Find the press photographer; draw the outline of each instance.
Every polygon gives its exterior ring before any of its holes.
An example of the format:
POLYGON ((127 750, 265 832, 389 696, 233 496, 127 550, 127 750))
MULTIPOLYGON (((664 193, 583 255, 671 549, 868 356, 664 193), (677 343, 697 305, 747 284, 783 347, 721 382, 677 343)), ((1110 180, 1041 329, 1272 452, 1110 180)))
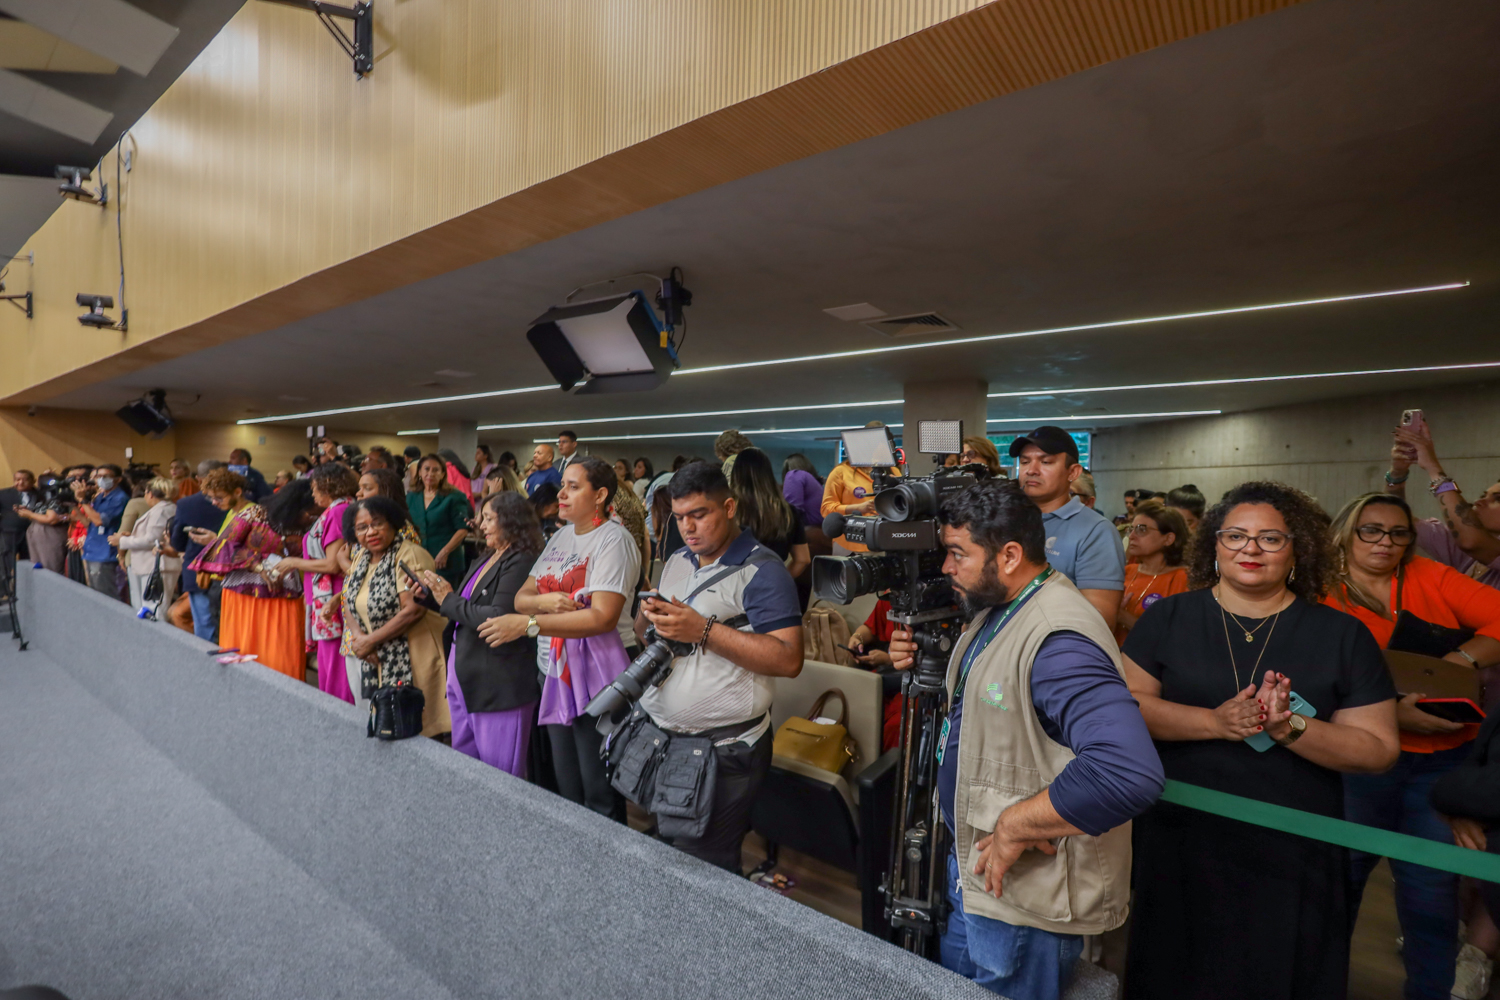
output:
POLYGON ((49 472, 44 472, 33 491, 27 493, 28 503, 14 507, 14 514, 26 525, 25 536, 31 558, 46 569, 60 574, 65 572, 66 546, 69 518, 75 508, 72 492, 67 483, 49 472))
POLYGON ((645 716, 625 725, 611 744, 612 763, 630 752, 627 736, 640 748, 648 742, 649 727, 656 727, 670 739, 664 758, 655 765, 650 797, 640 785, 633 789, 639 804, 656 812, 660 832, 680 850, 737 874, 741 871, 741 842, 749 827, 750 808, 771 760, 770 712, 774 676, 796 677, 802 666, 801 615, 796 586, 782 562, 739 526, 729 484, 718 466, 696 461, 675 474, 667 486, 675 519, 686 545, 665 562, 658 597, 644 598, 636 623, 637 635, 646 636, 649 625, 659 638, 693 647, 672 659, 666 681, 647 690, 638 703, 645 716), (687 808, 676 808, 667 790, 690 789, 687 808), (692 774, 695 765, 708 770, 692 774))
MULTIPOLYGON (((1130 857, 1129 820, 1155 801, 1163 786, 1163 772, 1144 721, 1123 679, 1118 651, 1102 618, 1066 577, 1047 566, 1041 512, 1015 482, 991 480, 950 496, 939 509, 945 573, 971 621, 952 652, 946 677, 950 706, 938 740, 938 795, 942 816, 954 845, 946 860, 950 912, 940 946, 942 965, 996 992, 1029 1000, 1055 1000, 1067 988, 1084 936, 1117 928, 1127 916, 1130 857)), ((898 630, 890 642, 896 668, 911 668, 917 648, 908 631, 898 630)))

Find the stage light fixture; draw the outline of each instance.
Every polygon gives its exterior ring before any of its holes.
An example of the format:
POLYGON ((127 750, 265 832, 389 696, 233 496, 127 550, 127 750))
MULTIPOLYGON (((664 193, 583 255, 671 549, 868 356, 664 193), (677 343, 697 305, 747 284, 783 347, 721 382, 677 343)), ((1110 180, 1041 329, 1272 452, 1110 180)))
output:
MULTIPOLYGON (((642 292, 638 291, 554 307, 532 322, 526 337, 562 389, 581 395, 651 390, 661 386, 679 363, 666 326, 658 318, 642 292)), ((683 299, 668 299, 679 313, 683 299)))
POLYGON ((113 296, 78 293, 76 297, 76 304, 88 308, 89 312, 78 317, 80 324, 97 328, 106 328, 126 330, 126 313, 122 312, 122 318, 118 324, 104 313, 105 309, 114 308, 113 296))
POLYGON ((173 427, 175 422, 165 401, 165 391, 161 389, 153 389, 140 398, 127 403, 116 412, 117 416, 137 433, 155 439, 160 439, 167 431, 173 427))
POLYGON ((71 166, 56 166, 54 175, 63 181, 59 186, 59 192, 62 196, 104 207, 108 204, 108 191, 107 184, 101 182, 97 191, 92 191, 85 187, 83 181, 91 179, 91 168, 71 166))

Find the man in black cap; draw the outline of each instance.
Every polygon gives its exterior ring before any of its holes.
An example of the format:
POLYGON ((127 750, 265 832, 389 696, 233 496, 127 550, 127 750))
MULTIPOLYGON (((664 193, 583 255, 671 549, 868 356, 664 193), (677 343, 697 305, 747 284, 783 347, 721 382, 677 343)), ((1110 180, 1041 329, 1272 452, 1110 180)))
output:
POLYGON ((1104 517, 1071 494, 1071 485, 1082 473, 1077 446, 1070 434, 1057 426, 1043 426, 1013 441, 1008 452, 1017 462, 1017 478, 1023 490, 1042 512, 1048 562, 1053 568, 1067 576, 1112 629, 1116 623, 1124 581, 1124 551, 1118 533, 1104 517))

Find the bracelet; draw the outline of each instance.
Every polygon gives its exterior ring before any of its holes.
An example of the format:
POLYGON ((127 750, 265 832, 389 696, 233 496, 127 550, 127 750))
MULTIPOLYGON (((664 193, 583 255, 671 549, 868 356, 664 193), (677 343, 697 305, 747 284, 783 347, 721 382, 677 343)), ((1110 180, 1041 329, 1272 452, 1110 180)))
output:
POLYGON ((1432 495, 1436 497, 1445 492, 1454 492, 1458 490, 1456 482, 1450 477, 1445 475, 1432 480, 1429 486, 1429 490, 1432 495))
POLYGON ((1410 471, 1398 478, 1394 478, 1393 473, 1388 470, 1384 477, 1385 481, 1388 486, 1395 486, 1403 484, 1409 479, 1410 471))
POLYGON ((1480 666, 1475 658, 1469 653, 1461 647, 1456 647, 1454 651, 1468 661, 1474 668, 1478 669, 1480 666))
POLYGON ((706 621, 703 633, 698 646, 698 652, 702 653, 706 652, 706 648, 710 633, 712 628, 718 619, 716 615, 710 615, 706 621))

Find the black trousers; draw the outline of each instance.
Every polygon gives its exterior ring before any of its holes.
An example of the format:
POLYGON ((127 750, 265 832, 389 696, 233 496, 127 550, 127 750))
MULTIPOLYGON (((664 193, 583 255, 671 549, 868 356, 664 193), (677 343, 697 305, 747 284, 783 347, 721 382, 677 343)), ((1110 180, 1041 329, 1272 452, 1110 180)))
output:
MULTIPOLYGON (((703 836, 696 838, 674 838, 673 846, 689 855, 739 875, 743 875, 741 849, 742 841, 749 830, 752 805, 769 769, 772 756, 773 732, 769 728, 752 746, 740 741, 715 747, 718 769, 713 803, 708 826, 703 836)), ((752 722, 736 728, 741 732, 753 726, 752 722)))
POLYGON ((552 765, 558 793, 569 800, 585 805, 593 811, 622 823, 626 821, 625 799, 610 785, 600 753, 603 738, 596 730, 597 719, 582 714, 567 725, 551 724, 545 726, 552 753, 552 765))

